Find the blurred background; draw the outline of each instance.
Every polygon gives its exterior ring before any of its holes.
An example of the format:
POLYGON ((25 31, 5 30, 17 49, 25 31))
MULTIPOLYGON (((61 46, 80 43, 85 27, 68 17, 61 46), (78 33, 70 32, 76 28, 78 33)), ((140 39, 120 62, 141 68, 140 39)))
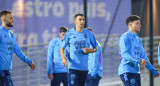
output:
MULTIPOLYGON (((0 0, 0 10, 11 10, 13 13, 15 22, 14 23, 14 27, 10 28, 15 34, 18 43, 27 57, 34 61, 37 67, 35 71, 31 71, 27 65, 23 62, 15 55, 13 55, 12 79, 15 86, 50 86, 50 81, 47 75, 47 54, 48 44, 51 39, 58 37, 58 31, 61 26, 65 26, 70 29, 74 27, 73 18, 75 14, 80 13, 84 13, 86 16, 86 25, 94 30, 94 34, 96 38, 100 43, 103 49, 103 77, 100 82, 100 86, 123 86, 123 85, 118 75, 118 67, 120 60, 118 42, 120 35, 128 30, 125 20, 128 16, 132 14, 137 15, 141 17, 141 32, 139 32, 139 35, 142 39, 144 44, 143 45, 145 49, 146 53, 148 57, 157 69, 160 69, 158 65, 157 50, 158 44, 160 40, 160 9, 159 11, 160 5, 160 0, 0 0)), ((160 78, 154 79, 150 76, 149 72, 146 68, 142 66, 141 69, 141 74, 142 86, 160 86, 160 78)))

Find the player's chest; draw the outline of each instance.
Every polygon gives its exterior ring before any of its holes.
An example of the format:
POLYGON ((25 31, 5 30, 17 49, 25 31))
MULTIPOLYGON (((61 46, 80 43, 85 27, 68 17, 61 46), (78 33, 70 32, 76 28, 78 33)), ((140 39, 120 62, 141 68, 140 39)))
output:
POLYGON ((13 44, 14 40, 10 33, 2 33, 4 34, 0 34, 0 44, 10 46, 14 45, 13 44))
POLYGON ((82 44, 90 42, 89 41, 89 35, 85 33, 81 34, 72 34, 70 37, 70 43, 78 43, 82 44))
POLYGON ((60 50, 62 43, 62 41, 57 41, 59 42, 56 42, 54 46, 54 50, 60 50))
POLYGON ((140 43, 140 42, 141 41, 136 38, 132 38, 131 41, 131 47, 132 53, 133 51, 135 55, 139 55, 140 51, 141 53, 142 45, 140 43))

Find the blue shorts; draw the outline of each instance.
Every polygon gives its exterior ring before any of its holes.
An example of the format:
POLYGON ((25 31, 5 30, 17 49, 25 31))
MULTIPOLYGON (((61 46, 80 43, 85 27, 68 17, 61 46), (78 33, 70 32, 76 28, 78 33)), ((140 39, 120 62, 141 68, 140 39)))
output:
POLYGON ((122 81, 125 86, 141 86, 141 81, 140 74, 130 73, 123 73, 125 74, 121 74, 120 77, 122 81))
POLYGON ((0 70, 0 86, 13 86, 12 78, 11 77, 11 73, 9 71, 5 70, 0 70))
POLYGON ((87 76, 86 82, 86 86, 98 86, 99 82, 101 78, 97 73, 96 76, 97 77, 94 77, 89 74, 87 76))
POLYGON ((85 82, 88 72, 89 71, 82 71, 71 69, 69 69, 68 78, 68 86, 85 86, 85 82))
POLYGON ((61 82, 63 83, 63 86, 68 86, 67 73, 68 72, 64 73, 53 73, 53 80, 51 80, 51 86, 60 86, 61 82))

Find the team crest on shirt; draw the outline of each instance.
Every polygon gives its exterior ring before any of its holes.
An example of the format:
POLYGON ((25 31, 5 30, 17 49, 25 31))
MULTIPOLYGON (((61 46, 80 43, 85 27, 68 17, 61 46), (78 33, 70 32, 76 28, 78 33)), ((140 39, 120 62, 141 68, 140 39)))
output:
POLYGON ((87 38, 87 34, 84 34, 84 37, 87 38))

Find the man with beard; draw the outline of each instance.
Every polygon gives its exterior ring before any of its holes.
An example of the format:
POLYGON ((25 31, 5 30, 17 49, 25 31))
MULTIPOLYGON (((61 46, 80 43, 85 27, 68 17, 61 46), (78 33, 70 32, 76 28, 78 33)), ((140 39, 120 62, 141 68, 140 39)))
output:
POLYGON ((11 77, 12 62, 12 58, 13 52, 23 61, 28 64, 31 68, 31 70, 34 70, 35 68, 35 64, 29 59, 24 55, 16 41, 14 34, 10 31, 9 27, 13 27, 13 23, 14 21, 13 16, 11 11, 4 10, 0 12, 0 17, 2 24, 0 27, 0 86, 13 86, 12 80, 11 77))

